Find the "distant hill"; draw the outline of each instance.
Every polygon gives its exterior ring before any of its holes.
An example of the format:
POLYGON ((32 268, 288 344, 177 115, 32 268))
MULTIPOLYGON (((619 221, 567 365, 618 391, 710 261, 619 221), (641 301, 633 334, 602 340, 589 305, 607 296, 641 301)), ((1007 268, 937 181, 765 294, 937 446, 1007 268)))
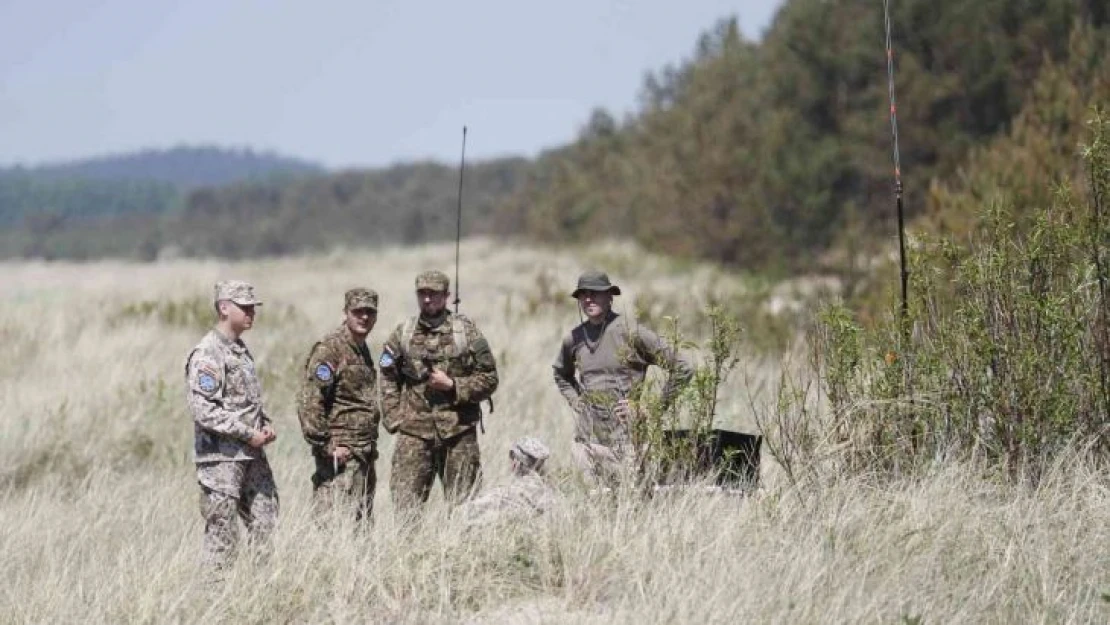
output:
MULTIPOLYGON (((883 42, 886 18, 881 4, 847 0, 786 0, 760 41, 744 39, 736 19, 724 19, 698 37, 691 56, 645 76, 638 109, 619 118, 599 108, 584 124, 577 139, 529 159, 502 159, 468 167, 464 232, 514 236, 551 243, 617 237, 633 238, 646 248, 680 257, 710 259, 733 267, 782 272, 828 271, 856 275, 858 266, 885 253, 894 233, 888 79, 883 42)), ((1110 16, 1103 3, 1068 0, 902 0, 890 13, 892 49, 896 51, 900 157, 910 227, 917 226, 925 210, 958 231, 992 188, 1037 191, 1057 167, 1045 165, 1070 159, 1090 105, 1107 103, 1096 68, 1104 65, 1110 45, 1110 16), (999 143, 1013 128, 1022 134, 1011 144, 999 143)), ((417 243, 453 238, 457 172, 451 165, 412 163, 384 169, 255 177, 250 153, 215 151, 227 160, 212 169, 246 176, 231 183, 202 176, 204 158, 149 158, 150 162, 173 160, 208 184, 183 188, 183 179, 97 180, 59 175, 66 184, 132 184, 120 193, 91 186, 72 189, 43 178, 49 167, 24 178, 18 197, 34 197, 13 212, 0 187, 0 217, 21 227, 0 227, 0 257, 66 258, 196 256, 250 257, 389 242, 417 243), (173 192, 144 185, 169 184, 173 192)), ((119 164, 118 172, 157 171, 119 164)))
POLYGON ((9 175, 26 175, 40 180, 81 179, 104 181, 157 181, 185 188, 204 186, 217 186, 241 181, 267 178, 277 175, 323 173, 324 167, 308 161, 264 152, 256 152, 248 148, 232 149, 209 146, 180 146, 164 150, 150 149, 132 153, 105 156, 27 167, 0 168, 0 179, 9 175))
POLYGON ((220 186, 249 181, 270 183, 324 173, 321 166, 302 160, 244 149, 229 149, 214 147, 177 147, 164 150, 152 150, 27 167, 21 166, 0 168, 0 226, 33 221, 32 228, 61 219, 84 220, 131 214, 162 214, 182 207, 187 192, 200 187, 220 186))
MULTIPOLYGON (((154 259, 166 252, 194 256, 249 257, 277 255, 342 246, 356 247, 392 243, 419 243, 455 238, 458 174, 457 166, 418 161, 384 168, 248 180, 184 190, 164 182, 115 180, 63 179, 54 182, 25 176, 24 184, 40 185, 38 197, 55 200, 29 212, 9 228, 0 228, 0 258, 24 257, 79 260, 107 257, 154 259), (75 200, 76 206, 64 205, 61 200, 75 200), (99 214, 87 209, 96 204, 99 214), (73 192, 57 195, 62 189, 73 192)), ((466 165, 463 235, 491 232, 493 208, 517 191, 531 163, 525 158, 506 158, 466 165)), ((4 185, 0 183, 0 219, 4 219, 4 185)))

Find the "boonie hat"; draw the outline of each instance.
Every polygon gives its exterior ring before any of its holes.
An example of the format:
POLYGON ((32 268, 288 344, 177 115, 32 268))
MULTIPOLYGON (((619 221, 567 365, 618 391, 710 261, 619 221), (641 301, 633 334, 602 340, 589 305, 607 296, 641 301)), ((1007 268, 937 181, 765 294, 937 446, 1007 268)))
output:
POLYGON ((586 271, 580 275, 576 289, 572 292, 571 296, 577 299, 579 295, 582 291, 588 291, 609 292, 614 295, 620 295, 621 291, 619 287, 611 283, 607 274, 600 271, 586 271))

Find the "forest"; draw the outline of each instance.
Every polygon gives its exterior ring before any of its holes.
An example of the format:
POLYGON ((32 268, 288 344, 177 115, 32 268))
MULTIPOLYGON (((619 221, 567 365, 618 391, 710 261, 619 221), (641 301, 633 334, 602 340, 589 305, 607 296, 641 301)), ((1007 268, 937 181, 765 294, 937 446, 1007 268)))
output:
MULTIPOLYGON (((785 272, 848 271, 868 257, 889 251, 895 240, 892 145, 882 4, 857 0, 787 0, 760 41, 744 38, 734 17, 721 19, 693 42, 691 56, 645 74, 637 108, 620 116, 598 108, 583 124, 577 139, 532 158, 467 164, 463 232, 556 243, 601 238, 631 238, 653 251, 757 271, 785 272)), ((1029 191, 1022 200, 1036 206, 1073 154, 1087 108, 1107 98, 1110 73, 1105 66, 1108 10, 1104 2, 1067 0, 985 0, 981 2, 906 0, 891 7, 901 165, 911 229, 967 231, 971 211, 993 187, 1029 191)), ((458 174, 453 164, 407 163, 381 169, 322 172, 292 159, 265 170, 207 160, 197 154, 186 178, 171 179, 142 159, 58 175, 0 173, 0 219, 11 225, 0 238, 0 256, 81 259, 104 257, 152 259, 168 253, 196 256, 250 257, 390 242, 421 243, 453 238, 458 174), (136 177, 104 176, 109 171, 131 171, 136 177)))

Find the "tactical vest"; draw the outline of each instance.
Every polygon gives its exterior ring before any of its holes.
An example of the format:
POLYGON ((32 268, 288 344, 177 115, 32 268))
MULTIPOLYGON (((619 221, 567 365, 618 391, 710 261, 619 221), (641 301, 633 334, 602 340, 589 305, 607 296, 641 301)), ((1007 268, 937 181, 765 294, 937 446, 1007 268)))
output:
MULTIPOLYGON (((469 344, 463 315, 454 314, 450 316, 450 320, 453 340, 453 347, 450 353, 444 354, 449 358, 463 357, 468 353, 469 344)), ((412 343, 417 325, 419 321, 419 317, 409 317, 402 327, 400 339, 400 346, 403 352, 401 356, 407 361, 412 352, 412 343)), ((479 428, 484 433, 484 422, 483 415, 479 412, 479 428)), ((494 410, 494 405, 492 397, 486 399, 491 414, 494 410)))
MULTIPOLYGON (((460 315, 451 315, 450 318, 454 349, 453 353, 447 355, 451 358, 466 354, 469 345, 465 325, 463 319, 460 315)), ((418 317, 409 317, 402 328, 400 344, 406 358, 411 352, 412 342, 418 321, 418 317)))

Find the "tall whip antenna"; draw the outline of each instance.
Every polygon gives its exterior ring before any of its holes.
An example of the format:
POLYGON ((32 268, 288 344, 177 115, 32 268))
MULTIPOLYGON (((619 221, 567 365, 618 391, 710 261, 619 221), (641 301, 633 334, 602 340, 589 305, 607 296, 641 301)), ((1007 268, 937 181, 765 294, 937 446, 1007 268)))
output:
POLYGON ((464 124, 462 132, 462 149, 459 172, 459 183, 457 200, 457 224, 456 239, 455 262, 455 287, 454 312, 458 315, 460 300, 459 272, 460 256, 461 226, 462 220, 462 201, 463 185, 465 166, 465 157, 467 128, 464 124))
POLYGON ((903 195, 896 111, 894 70, 894 60, 892 44, 890 10, 890 0, 884 0, 884 12, 890 119, 893 143, 894 185, 898 223, 900 264, 901 272, 901 319, 903 332, 908 336, 908 278, 909 274, 906 263, 903 195))

